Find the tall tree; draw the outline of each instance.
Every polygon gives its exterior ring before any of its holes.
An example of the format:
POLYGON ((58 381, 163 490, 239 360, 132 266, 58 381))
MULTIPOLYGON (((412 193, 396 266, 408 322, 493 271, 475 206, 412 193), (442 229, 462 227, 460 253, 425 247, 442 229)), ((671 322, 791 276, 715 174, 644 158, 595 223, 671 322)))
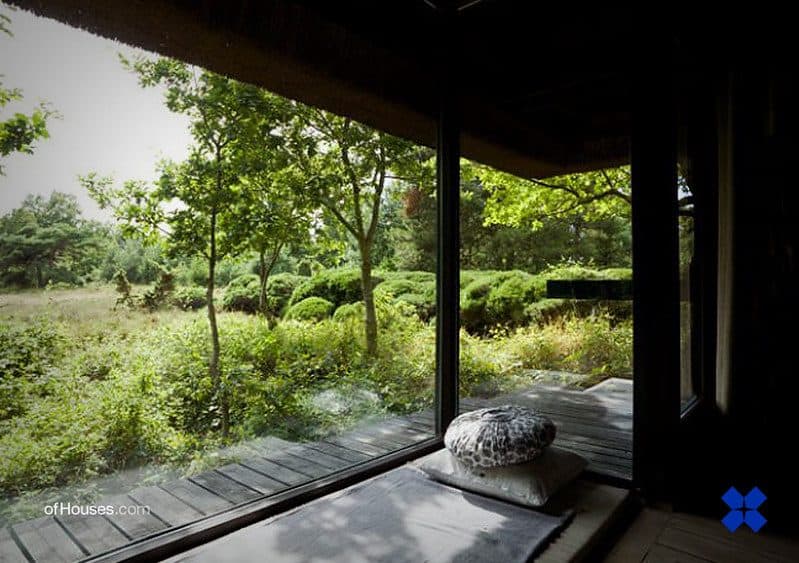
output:
POLYGON ((427 151, 409 142, 375 130, 345 117, 340 117, 318 109, 296 104, 286 147, 291 153, 296 164, 303 173, 310 192, 332 218, 340 224, 353 237, 360 256, 361 283, 365 312, 365 331, 368 355, 377 354, 378 339, 377 322, 373 291, 373 250, 387 187, 392 182, 417 182, 422 175, 424 162, 430 159, 427 151))
MULTIPOLYGON (((32 154, 37 140, 48 138, 47 120, 58 115, 45 103, 41 103, 29 114, 17 112, 10 117, 0 122, 0 176, 4 175, 4 169, 1 159, 6 157, 12 153, 18 152, 32 154)), ((22 91, 17 88, 6 88, 0 79, 0 111, 12 102, 17 102, 23 99, 22 91)), ((8 15, 0 13, 0 34, 13 35, 10 29, 10 19, 8 15)))
POLYGON ((0 281, 7 284, 41 288, 49 282, 78 282, 100 264, 101 257, 98 251, 104 244, 106 231, 98 222, 83 220, 76 197, 55 191, 46 199, 39 195, 28 195, 20 206, 0 218, 0 269, 3 273, 0 281))
POLYGON ((208 271, 206 291, 211 344, 209 375, 216 392, 223 436, 228 434, 230 422, 229 403, 220 365, 221 348, 214 295, 216 284, 216 266, 231 246, 225 238, 224 225, 233 223, 229 216, 232 208, 230 203, 237 200, 241 191, 236 156, 242 139, 253 130, 251 121, 258 119, 261 108, 260 90, 213 73, 196 69, 182 62, 164 58, 153 60, 142 58, 131 60, 120 57, 124 66, 137 74, 142 87, 164 86, 166 105, 171 111, 189 116, 194 141, 189 158, 181 163, 161 163, 161 179, 154 188, 140 182, 126 182, 121 189, 113 189, 110 181, 90 175, 83 180, 100 205, 112 207, 128 232, 151 237, 160 230, 168 239, 171 252, 185 256, 200 255, 206 260, 208 271))

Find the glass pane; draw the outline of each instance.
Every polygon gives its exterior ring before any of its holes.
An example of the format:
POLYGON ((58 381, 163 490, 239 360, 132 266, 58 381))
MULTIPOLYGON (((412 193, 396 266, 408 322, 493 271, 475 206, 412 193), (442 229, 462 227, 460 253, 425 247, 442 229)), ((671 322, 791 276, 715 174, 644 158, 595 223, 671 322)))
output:
POLYGON ((552 418, 559 428, 554 445, 575 451, 589 460, 590 469, 623 478, 631 477, 632 395, 632 336, 630 171, 628 166, 537 180, 522 179, 474 162, 462 164, 461 209, 462 232, 460 401, 462 411, 498 404, 526 405, 552 418))
POLYGON ((50 138, 35 129, 31 155, 25 146, 2 161, 0 211, 0 532, 9 525, 24 544, 27 530, 50 526, 59 553, 68 559, 102 551, 346 469, 432 437, 435 370, 435 151, 208 71, 122 45, 17 10, 10 14, 13 37, 1 34, 3 88, 19 88, 23 96, 1 109, 28 115, 31 128, 44 118, 50 138), (104 516, 86 516, 101 508, 104 516))

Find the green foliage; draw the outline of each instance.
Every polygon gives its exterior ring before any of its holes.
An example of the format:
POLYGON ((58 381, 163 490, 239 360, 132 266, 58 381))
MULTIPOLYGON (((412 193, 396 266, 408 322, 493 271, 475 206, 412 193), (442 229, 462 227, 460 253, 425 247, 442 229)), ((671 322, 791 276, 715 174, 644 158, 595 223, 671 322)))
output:
MULTIPOLYGON (((347 303, 352 303, 363 300, 360 271, 353 269, 334 269, 332 270, 325 270, 306 280, 294 290, 289 304, 293 305, 310 297, 320 297, 332 303, 337 307, 347 303)), ((375 286, 383 280, 379 276, 372 276, 372 285, 375 286)))
MULTIPOLYGON (((28 154, 32 154, 37 140, 50 138, 47 126, 48 120, 59 115, 45 103, 39 103, 35 110, 30 115, 20 112, 16 112, 6 119, 0 122, 0 157, 4 157, 16 152, 28 154)), ((0 111, 13 102, 17 102, 23 99, 22 91, 16 88, 7 89, 0 81, 0 111)), ((11 20, 7 15, 0 13, 0 32, 12 37, 10 29, 11 20)), ((4 169, 0 159, 0 176, 4 175, 4 169)))
POLYGON ((462 167, 464 177, 468 179, 475 178, 482 184, 489 194, 484 211, 486 223, 518 227, 525 225, 533 229, 541 228, 545 218, 578 215, 589 221, 618 217, 629 217, 631 199, 629 166, 568 175, 542 180, 524 179, 481 165, 468 163, 462 167))
POLYGON ((82 284, 100 264, 106 244, 106 229, 98 223, 83 219, 75 196, 54 191, 47 199, 39 195, 28 195, 21 206, 0 217, 0 284, 42 288, 49 282, 64 282, 76 285, 82 284))
POLYGON ((513 272, 512 276, 508 277, 489 292, 485 304, 485 313, 487 322, 494 325, 517 326, 523 323, 526 319, 525 308, 527 304, 538 300, 542 295, 542 285, 541 280, 523 272, 513 272))
POLYGON ((508 338, 505 345, 514 357, 518 358, 523 368, 561 370, 590 376, 583 384, 590 385, 610 376, 623 377, 630 377, 632 366, 632 321, 619 322, 606 315, 596 315, 585 318, 568 317, 559 322, 522 328, 508 338))
MULTIPOLYGON (((230 311, 239 311, 254 314, 258 312, 260 296, 260 279, 258 275, 252 274, 245 274, 232 280, 225 289, 222 301, 223 307, 230 311)), ((288 273, 281 273, 270 276, 267 283, 267 310, 270 315, 276 317, 281 316, 288 304, 295 289, 308 279, 304 277, 288 273)))
POLYGON ((207 305, 207 288, 196 286, 185 286, 177 289, 172 296, 172 303, 177 307, 183 310, 195 310, 203 308, 207 305))
POLYGON ((435 276, 432 272, 414 271, 403 271, 399 272, 388 272, 384 274, 385 280, 375 288, 375 297, 390 295, 395 303, 411 306, 420 319, 426 322, 435 317, 436 305, 436 289, 435 276))
POLYGON ((105 253, 94 275, 96 279, 106 281, 113 281, 117 272, 122 270, 130 283, 142 285, 154 283, 160 270, 168 265, 163 247, 159 244, 145 245, 139 240, 133 239, 126 239, 116 232, 110 243, 106 246, 105 253))
POLYGON ((360 321, 364 318, 365 312, 364 306, 362 302, 358 302, 356 303, 349 303, 342 305, 336 309, 333 315, 333 320, 337 322, 349 322, 353 321, 356 322, 360 321))
POLYGON ((258 310, 259 303, 260 283, 259 277, 254 274, 247 274, 234 278, 225 288, 222 300, 223 309, 230 311, 237 311, 255 314, 258 310))
POLYGON ((293 320, 321 320, 330 316, 336 307, 332 302, 320 297, 308 297, 290 306, 286 313, 286 318, 293 320))
POLYGON ((114 274, 113 279, 117 296, 115 303, 115 308, 121 305, 128 307, 133 307, 135 302, 132 292, 132 286, 128 279, 124 270, 119 270, 114 274))
POLYGON ((282 273, 274 274, 269 277, 267 285, 268 306, 271 313, 276 316, 280 316, 289 303, 294 292, 307 278, 304 276, 284 272, 282 273))
POLYGON ((139 301, 142 307, 149 311, 154 311, 168 304, 175 288, 174 274, 166 270, 161 270, 153 287, 145 291, 141 296, 139 301))
POLYGON ((0 323, 0 421, 19 415, 25 411, 32 396, 43 394, 56 365, 63 356, 66 342, 64 337, 52 327, 44 323, 37 323, 32 325, 12 326, 0 323))

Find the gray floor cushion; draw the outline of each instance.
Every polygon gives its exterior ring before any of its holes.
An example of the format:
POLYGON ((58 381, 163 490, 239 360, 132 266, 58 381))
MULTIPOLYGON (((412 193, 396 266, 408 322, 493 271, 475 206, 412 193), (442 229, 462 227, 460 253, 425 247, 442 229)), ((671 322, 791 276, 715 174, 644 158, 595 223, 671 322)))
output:
POLYGON ((540 454, 555 438, 556 428, 552 420, 528 408, 511 405, 500 406, 480 409, 463 414, 454 419, 445 433, 445 445, 450 452, 466 465, 474 467, 497 467, 530 461, 540 454))

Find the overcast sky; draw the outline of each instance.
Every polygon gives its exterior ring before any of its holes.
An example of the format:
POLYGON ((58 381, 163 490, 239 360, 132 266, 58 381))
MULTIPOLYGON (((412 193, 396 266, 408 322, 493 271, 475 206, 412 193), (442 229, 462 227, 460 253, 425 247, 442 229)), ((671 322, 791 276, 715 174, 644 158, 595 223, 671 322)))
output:
POLYGON ((39 141, 33 155, 15 154, 4 159, 5 176, 0 176, 0 214, 17 207, 28 193, 48 194, 56 190, 76 195, 86 217, 105 219, 109 217, 98 208, 76 181, 76 175, 93 171, 112 175, 119 181, 126 179, 153 179, 155 163, 162 157, 180 159, 185 158, 190 141, 187 118, 169 112, 163 105, 163 91, 155 88, 142 89, 133 75, 122 68, 117 57, 118 52, 130 55, 141 51, 20 10, 12 11, 0 2, 0 11, 10 17, 13 38, 0 33, 0 72, 4 88, 21 88, 25 100, 0 109, 0 120, 18 111, 28 113, 40 101, 48 101, 63 117, 49 123, 50 139, 39 141))

